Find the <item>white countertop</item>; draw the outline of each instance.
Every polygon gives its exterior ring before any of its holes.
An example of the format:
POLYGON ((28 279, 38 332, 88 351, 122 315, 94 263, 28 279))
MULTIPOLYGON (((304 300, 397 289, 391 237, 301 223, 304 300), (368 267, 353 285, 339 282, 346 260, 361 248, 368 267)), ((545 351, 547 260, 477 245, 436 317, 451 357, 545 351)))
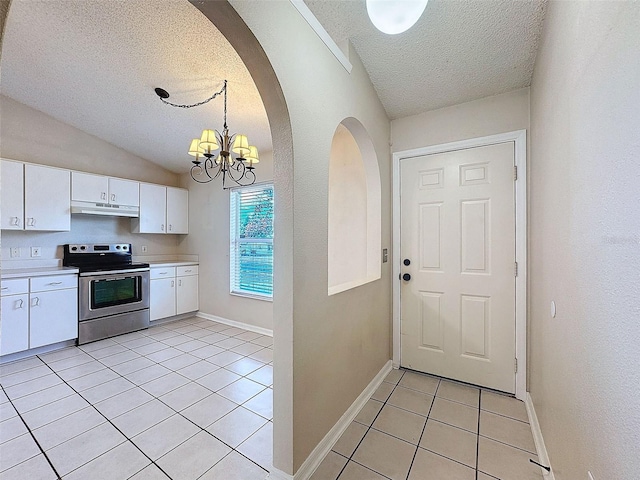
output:
POLYGON ((177 267, 184 266, 199 265, 199 262, 195 261, 151 261, 149 263, 151 268, 164 267, 177 267))
POLYGON ((36 267, 32 268, 3 269, 1 273, 1 278, 5 279, 26 277, 47 276, 53 275, 76 274, 79 272, 78 268, 72 267, 36 267))

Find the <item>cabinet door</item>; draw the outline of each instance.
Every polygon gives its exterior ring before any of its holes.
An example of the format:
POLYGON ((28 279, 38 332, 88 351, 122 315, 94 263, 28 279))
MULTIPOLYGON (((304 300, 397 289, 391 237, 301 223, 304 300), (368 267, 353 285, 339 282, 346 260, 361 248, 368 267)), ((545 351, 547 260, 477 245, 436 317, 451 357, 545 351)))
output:
POLYGON ((167 187, 167 220, 168 228, 167 233, 180 234, 188 234, 188 191, 189 190, 171 187, 167 187))
POLYGON ((25 169, 25 230, 53 231, 70 231, 70 172, 66 170, 26 164, 25 169))
POLYGON ((175 278, 171 278, 150 280, 150 320, 155 320, 172 316, 176 314, 176 293, 175 278))
POLYGON ((198 286, 198 275, 190 275, 192 276, 178 277, 177 280, 177 292, 176 296, 177 302, 177 314, 180 314, 190 312, 197 311, 199 307, 198 286))
POLYGON ((29 349, 77 338, 78 330, 77 289, 69 289, 30 293, 30 310, 29 349))
POLYGON ((2 160, 0 163, 1 172, 0 173, 1 180, 0 191, 0 204, 1 212, 0 217, 2 229, 24 230, 24 163, 2 160))
POLYGON ((139 206, 139 182, 113 178, 109 178, 109 203, 117 205, 135 206, 139 206))
POLYGON ((91 174, 79 172, 71 172, 71 179, 72 183, 71 198, 74 201, 80 201, 100 203, 108 203, 108 197, 109 179, 105 176, 91 174))
POLYGON ((27 293, 21 295, 15 295, 5 296, 1 298, 1 306, 2 316, 0 336, 0 355, 5 355, 29 349, 29 297, 27 293))
POLYGON ((138 228, 135 233, 165 233, 166 228, 166 187, 157 185, 140 183, 140 210, 138 222, 138 228))

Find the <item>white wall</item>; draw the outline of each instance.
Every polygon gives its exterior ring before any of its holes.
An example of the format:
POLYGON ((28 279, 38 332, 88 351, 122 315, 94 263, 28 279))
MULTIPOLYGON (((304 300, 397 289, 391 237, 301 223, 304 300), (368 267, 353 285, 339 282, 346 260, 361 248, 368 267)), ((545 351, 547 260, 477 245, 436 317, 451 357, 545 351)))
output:
MULTIPOLYGON (((219 179, 206 184, 200 184, 194 181, 188 173, 181 177, 182 186, 189 189, 189 235, 180 237, 179 249, 181 253, 189 254, 194 253, 199 254, 199 284, 200 312, 273 330, 273 305, 271 301, 258 300, 230 294, 230 219, 229 190, 223 190, 219 179)), ((258 182, 273 181, 273 164, 271 152, 260 152, 260 161, 255 170, 258 182)))
POLYGON ((640 337, 640 147, 640 2, 550 1, 531 87, 530 237, 530 390, 557 480, 587 479, 588 469, 596 480, 638 478, 640 467, 640 358, 638 352, 640 337), (557 317, 550 318, 550 301, 557 302, 557 317))
POLYGON ((435 145, 529 128, 529 88, 524 88, 510 92, 484 98, 407 117, 400 118, 392 121, 392 151, 397 152, 427 146, 435 145))
MULTIPOLYGON (((178 186, 178 176, 146 160, 136 156, 100 139, 0 94, 0 157, 62 168, 178 186), (38 142, 33 141, 33 134, 38 134, 38 142)), ((17 261, 10 259, 10 248, 14 246, 22 247, 19 262, 38 262, 42 260, 62 259, 62 244, 77 242, 132 242, 134 254, 140 254, 139 246, 148 245, 148 254, 177 254, 179 235, 131 234, 131 220, 112 217, 92 217, 81 215, 72 215, 70 232, 1 231, 2 242, 1 255, 3 268, 8 268, 17 261), (39 246, 42 250, 40 259, 30 259, 29 246, 39 246)))

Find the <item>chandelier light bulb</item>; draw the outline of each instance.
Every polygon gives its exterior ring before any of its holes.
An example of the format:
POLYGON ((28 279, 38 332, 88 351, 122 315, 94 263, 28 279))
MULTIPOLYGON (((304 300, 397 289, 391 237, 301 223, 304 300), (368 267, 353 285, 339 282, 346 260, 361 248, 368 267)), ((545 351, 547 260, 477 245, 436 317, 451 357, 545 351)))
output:
POLYGON ((401 33, 406 31, 414 25, 422 15, 429 0, 366 0, 367 14, 376 28, 384 33, 392 35, 401 33))

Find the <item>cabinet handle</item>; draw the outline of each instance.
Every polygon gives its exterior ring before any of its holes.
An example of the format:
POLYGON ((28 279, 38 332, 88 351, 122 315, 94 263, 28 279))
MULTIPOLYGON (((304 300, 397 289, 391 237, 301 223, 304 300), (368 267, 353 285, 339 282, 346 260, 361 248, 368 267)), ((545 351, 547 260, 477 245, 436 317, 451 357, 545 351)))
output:
POLYGON ((20 221, 19 217, 12 217, 13 220, 12 220, 11 224, 14 226, 18 226, 20 225, 20 221))
POLYGON ((178 286, 182 286, 182 281, 180 280, 179 279, 178 286))
POLYGON ((172 224, 169 224, 169 231, 172 231, 172 224))
POLYGON ((161 231, 164 231, 165 227, 164 224, 161 224, 161 231))
POLYGON ((185 273, 188 273, 192 271, 191 269, 187 269, 186 271, 185 269, 185 273))
POLYGON ((115 201, 116 199, 116 194, 112 194, 111 197, 111 201, 115 201))
POLYGON ((101 192, 101 198, 102 200, 106 200, 106 192, 101 192))
POLYGON ((165 275, 169 272, 158 272, 159 275, 165 275))
POLYGON ((20 299, 16 301, 16 308, 18 309, 22 309, 23 307, 24 301, 21 299, 20 299))
POLYGON ((172 280, 171 285, 171 287, 174 287, 175 285, 175 281, 172 280))
POLYGON ((36 297, 32 299, 31 306, 34 307, 39 306, 39 297, 36 297))
POLYGON ((60 285, 64 282, 51 282, 46 285, 60 285))
POLYGON ((10 288, 8 287, 2 287, 1 290, 7 290, 10 288))

